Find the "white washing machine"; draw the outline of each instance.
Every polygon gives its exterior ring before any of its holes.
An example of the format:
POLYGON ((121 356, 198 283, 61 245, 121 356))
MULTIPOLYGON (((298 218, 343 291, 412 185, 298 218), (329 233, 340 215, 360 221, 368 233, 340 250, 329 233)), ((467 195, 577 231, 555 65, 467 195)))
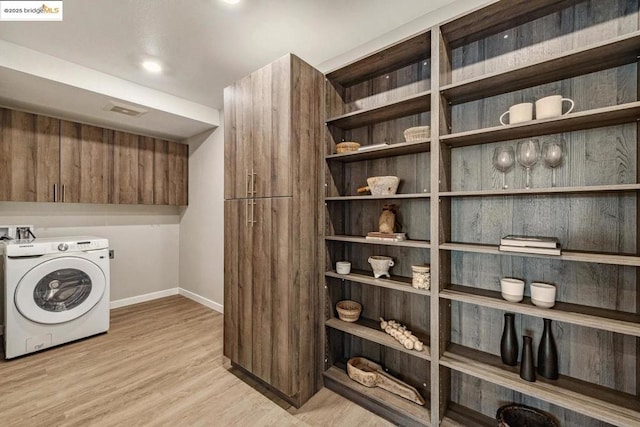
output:
POLYGON ((107 331, 109 327, 110 278, 108 240, 95 237, 70 237, 66 238, 39 238, 31 241, 23 240, 8 241, 1 245, 4 286, 4 346, 7 359, 30 353, 107 331))

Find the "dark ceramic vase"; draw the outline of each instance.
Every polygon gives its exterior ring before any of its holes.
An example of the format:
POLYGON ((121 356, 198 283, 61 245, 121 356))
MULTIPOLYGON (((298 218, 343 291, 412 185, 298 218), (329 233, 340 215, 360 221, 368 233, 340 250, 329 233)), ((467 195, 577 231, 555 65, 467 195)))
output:
POLYGON ((514 313, 504 313, 504 327, 501 342, 501 357, 504 364, 511 366, 517 366, 518 350, 518 344, 516 332, 515 333, 514 317, 514 313))
POLYGON ((544 329, 538 350, 538 362, 537 373, 543 377, 550 379, 556 379, 559 377, 558 368, 558 356, 555 341, 551 329, 551 319, 544 319, 544 329))
POLYGON ((522 356, 520 368, 520 377, 525 380, 531 382, 535 382, 536 378, 535 366, 534 365, 532 343, 532 338, 528 336, 523 336, 523 343, 522 356))

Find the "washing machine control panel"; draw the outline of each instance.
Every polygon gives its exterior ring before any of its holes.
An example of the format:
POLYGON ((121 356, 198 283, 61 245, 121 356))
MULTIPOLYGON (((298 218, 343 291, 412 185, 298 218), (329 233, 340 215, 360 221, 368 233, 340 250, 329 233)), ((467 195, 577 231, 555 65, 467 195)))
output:
POLYGON ((19 240, 10 241, 5 243, 5 254, 12 257, 29 256, 52 254, 64 252, 67 253, 71 252, 88 251, 108 248, 108 240, 103 238, 81 236, 83 237, 55 238, 40 238, 29 241, 19 240))

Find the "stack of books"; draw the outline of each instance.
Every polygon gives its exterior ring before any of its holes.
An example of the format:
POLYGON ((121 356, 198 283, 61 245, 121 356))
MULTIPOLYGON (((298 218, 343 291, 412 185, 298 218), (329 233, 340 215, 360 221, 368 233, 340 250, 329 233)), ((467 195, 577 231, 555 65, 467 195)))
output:
POLYGON ((502 251, 526 253, 548 255, 561 255, 561 249, 557 238, 549 237, 507 235, 501 239, 499 250, 502 251))
POLYGON ((387 233, 373 232, 369 232, 366 237, 367 240, 391 241, 395 242, 406 241, 406 233, 387 233))

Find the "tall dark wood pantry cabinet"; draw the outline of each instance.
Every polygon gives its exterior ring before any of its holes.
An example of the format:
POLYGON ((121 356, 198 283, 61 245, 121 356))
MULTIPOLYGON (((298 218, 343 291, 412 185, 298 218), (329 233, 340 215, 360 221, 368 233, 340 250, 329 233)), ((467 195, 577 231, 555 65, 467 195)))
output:
POLYGON ((318 276, 320 187, 319 164, 321 158, 323 75, 293 55, 286 55, 225 89, 225 297, 224 354, 231 359, 232 364, 251 374, 298 408, 321 387, 322 346, 319 339, 320 327, 318 276))

